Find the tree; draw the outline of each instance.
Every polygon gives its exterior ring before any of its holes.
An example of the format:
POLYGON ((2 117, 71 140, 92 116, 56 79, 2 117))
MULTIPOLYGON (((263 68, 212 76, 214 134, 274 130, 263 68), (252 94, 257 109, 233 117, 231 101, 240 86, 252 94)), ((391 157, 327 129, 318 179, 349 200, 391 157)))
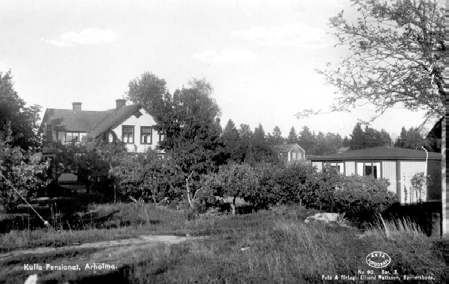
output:
POLYGON ((353 4, 361 14, 356 23, 350 23, 344 16, 343 11, 336 16, 330 19, 330 26, 336 30, 333 34, 338 41, 337 45, 348 46, 351 53, 334 69, 329 62, 327 70, 316 70, 325 77, 327 85, 336 86, 340 95, 337 105, 332 106, 333 111, 348 110, 359 102, 369 102, 375 106, 377 114, 371 121, 378 117, 387 109, 399 104, 410 110, 424 109, 426 118, 444 115, 443 101, 445 97, 443 88, 444 52, 444 4, 438 0, 420 0, 416 1, 406 0, 380 2, 375 0, 360 1, 352 0, 353 4))
POLYGON ((19 97, 14 87, 11 71, 4 74, 0 73, 0 139, 5 139, 8 131, 6 127, 10 127, 11 132, 12 146, 18 146, 25 150, 31 147, 39 147, 41 142, 41 141, 37 135, 40 106, 36 105, 26 107, 25 101, 19 97))
POLYGON ((326 146, 326 154, 333 154, 337 153, 338 149, 340 149, 342 146, 342 140, 341 135, 328 132, 325 136, 326 146))
POLYGON ((39 189, 48 185, 51 180, 48 176, 48 172, 50 161, 41 161, 41 156, 32 151, 26 151, 18 146, 14 146, 11 128, 6 124, 4 138, 0 137, 0 202, 8 212, 13 209, 23 200, 20 196, 26 199, 35 197, 39 189))
POLYGON ((287 140, 288 143, 298 143, 298 136, 297 136, 295 128, 294 129, 293 125, 289 133, 287 140))
POLYGON ((119 192, 125 196, 133 198, 137 200, 151 201, 155 203, 159 202, 164 198, 175 198, 179 197, 179 193, 173 188, 176 181, 176 174, 175 167, 171 164, 174 160, 166 159, 160 159, 155 151, 150 149, 142 155, 123 155, 116 165, 111 168, 109 172, 113 176, 119 192))
POLYGON ((223 131, 222 136, 225 146, 225 150, 232 161, 239 163, 243 161, 243 157, 241 152, 239 150, 241 145, 240 140, 240 135, 233 121, 230 119, 227 124, 223 131))
POLYGON ((328 150, 327 148, 325 136, 320 130, 317 135, 315 137, 315 142, 311 151, 310 150, 310 154, 317 155, 323 155, 328 154, 328 150))
POLYGON ((350 146, 351 150, 354 150, 361 149, 365 148, 365 138, 363 130, 361 126, 361 123, 357 123, 353 130, 352 134, 349 136, 351 137, 350 142, 350 146))
POLYGON ((273 130, 272 135, 268 134, 268 139, 267 139, 270 145, 275 145, 280 144, 282 143, 284 139, 282 136, 281 129, 277 126, 275 126, 273 130))
POLYGON ((239 133, 241 138, 245 140, 247 140, 252 139, 253 135, 253 133, 249 125, 245 124, 241 124, 240 126, 239 133))
POLYGON ((402 127, 400 136, 399 136, 397 140, 396 139, 395 147, 404 148, 415 149, 415 150, 419 149, 423 147, 429 148, 429 141, 428 141, 422 137, 417 127, 411 127, 408 131, 403 127, 402 127))
POLYGON ((254 143, 258 143, 262 144, 266 142, 265 132, 262 125, 260 123, 259 126, 255 128, 253 138, 254 143))
POLYGON ((388 134, 385 130, 379 131, 369 127, 366 125, 364 131, 361 126, 361 123, 357 123, 353 130, 353 133, 349 136, 351 136, 350 145, 351 150, 370 148, 378 146, 382 146, 388 143, 391 143, 391 139, 388 134))
POLYGON ((306 154, 312 154, 310 151, 312 150, 314 145, 316 141, 315 135, 313 134, 307 126, 304 126, 302 130, 299 134, 299 143, 301 147, 305 150, 306 154))
POLYGON ((124 158, 124 154, 126 153, 126 148, 123 142, 108 143, 101 141, 94 141, 80 144, 73 142, 69 144, 63 144, 59 142, 52 143, 56 153, 55 154, 51 161, 52 164, 53 176, 57 179, 61 173, 68 172, 76 174, 78 176, 78 180, 86 185, 88 192, 92 186, 96 184, 98 180, 105 180, 109 175, 109 171, 124 158))
POLYGON ((380 134, 381 140, 383 141, 384 145, 386 145, 388 144, 390 147, 392 143, 392 141, 390 134, 384 129, 381 129, 380 134))
POLYGON ((255 127, 254 133, 250 142, 249 149, 250 150, 248 158, 246 161, 253 166, 259 163, 277 163, 278 159, 276 154, 274 150, 270 145, 267 140, 263 127, 260 123, 256 129, 255 127))
POLYGON ((127 93, 128 99, 143 106, 154 118, 157 123, 156 130, 162 132, 165 136, 159 147, 166 151, 168 158, 174 161, 177 172, 185 183, 186 194, 191 207, 195 207, 192 198, 197 190, 201 175, 218 170, 218 166, 226 161, 223 141, 221 137, 220 114, 220 108, 212 97, 213 87, 204 79, 193 79, 189 81, 188 87, 176 90, 172 95, 165 89, 165 81, 150 73, 145 73, 140 77, 130 82, 130 87, 127 93))
POLYGON ((348 137, 346 135, 342 142, 342 146, 345 147, 350 147, 350 141, 348 137))

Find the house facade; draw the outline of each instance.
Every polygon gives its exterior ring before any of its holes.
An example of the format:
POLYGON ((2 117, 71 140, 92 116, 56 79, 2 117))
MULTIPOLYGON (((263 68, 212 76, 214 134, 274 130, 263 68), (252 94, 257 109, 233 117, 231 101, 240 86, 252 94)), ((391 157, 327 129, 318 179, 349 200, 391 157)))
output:
POLYGON ((51 154, 51 144, 57 141, 63 143, 81 143, 87 141, 100 139, 111 142, 118 140, 123 141, 130 152, 144 152, 150 148, 154 150, 160 141, 164 139, 163 135, 154 129, 156 123, 151 115, 141 106, 137 104, 126 105, 126 101, 119 98, 116 102, 116 108, 103 111, 85 111, 81 109, 81 102, 74 102, 72 109, 46 109, 40 130, 44 137, 44 142, 43 155, 51 154))
POLYGON ((378 179, 383 178, 388 179, 390 184, 387 190, 396 193, 401 203, 411 203, 419 200, 426 201, 434 201, 441 200, 441 159, 442 157, 440 153, 428 152, 417 150, 398 148, 386 146, 382 146, 372 148, 357 150, 331 155, 310 157, 311 162, 318 170, 322 170, 325 165, 333 166, 342 174, 347 176, 354 175, 366 176, 370 175, 378 179), (429 174, 432 182, 421 195, 412 189, 411 180, 414 175, 420 172, 429 174))
POLYGON ((282 161, 286 163, 301 161, 305 160, 305 150, 301 148, 298 144, 294 143, 290 144, 283 144, 275 145, 274 148, 280 159, 282 161))

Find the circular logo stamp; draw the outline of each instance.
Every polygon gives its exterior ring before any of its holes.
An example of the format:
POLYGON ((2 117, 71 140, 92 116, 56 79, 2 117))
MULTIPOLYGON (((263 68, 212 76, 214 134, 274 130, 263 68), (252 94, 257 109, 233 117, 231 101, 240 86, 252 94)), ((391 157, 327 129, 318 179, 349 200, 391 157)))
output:
POLYGON ((383 252, 379 251, 376 251, 371 253, 366 256, 366 262, 370 267, 375 268, 383 268, 389 265, 391 261, 391 259, 389 255, 383 252))

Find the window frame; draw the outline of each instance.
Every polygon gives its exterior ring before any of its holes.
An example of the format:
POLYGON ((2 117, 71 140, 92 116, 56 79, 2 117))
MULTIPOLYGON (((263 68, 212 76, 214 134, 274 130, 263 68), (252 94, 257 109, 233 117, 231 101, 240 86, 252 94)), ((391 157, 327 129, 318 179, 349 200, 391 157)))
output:
MULTIPOLYGON (((381 179, 382 177, 381 171, 382 169, 382 162, 380 161, 375 161, 377 162, 371 161, 365 161, 361 162, 357 162, 357 164, 362 164, 362 168, 363 172, 361 172, 361 173, 357 171, 357 174, 361 176, 371 176, 376 179, 381 179), (371 169, 371 174, 367 174, 366 172, 367 167, 370 167, 371 169)), ((356 168, 357 170, 357 166, 356 164, 356 168)))
POLYGON ((53 142, 53 131, 52 126, 51 124, 47 124, 46 127, 46 142, 49 143, 53 142))
POLYGON ((140 144, 145 145, 152 145, 153 127, 149 126, 141 126, 140 131, 140 144), (144 135, 147 136, 149 136, 149 142, 143 142, 144 135), (149 129, 151 131, 148 133, 144 133, 143 130, 145 129, 149 129))
MULTIPOLYGON (((126 144, 134 144, 135 138, 135 129, 134 125, 122 125, 122 142, 124 142, 126 144), (125 141, 125 133, 129 135, 129 133, 133 134, 132 135, 132 142, 126 142, 125 141), (125 132, 125 128, 127 128, 128 127, 133 130, 131 131, 133 132, 125 132)), ((127 140, 128 141, 129 141, 129 136, 127 140)))

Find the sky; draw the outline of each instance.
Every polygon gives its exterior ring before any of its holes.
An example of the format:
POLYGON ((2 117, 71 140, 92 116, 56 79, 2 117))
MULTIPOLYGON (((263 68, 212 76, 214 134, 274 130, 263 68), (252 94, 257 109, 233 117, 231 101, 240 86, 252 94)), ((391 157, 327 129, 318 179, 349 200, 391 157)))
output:
MULTIPOLYGON (((72 109, 72 102, 82 102, 82 110, 102 110, 115 108, 115 100, 125 96, 130 81, 148 71, 166 80, 170 92, 187 85, 190 78, 205 78, 214 88, 213 96, 221 109, 222 127, 231 118, 236 125, 249 124, 253 130, 261 123, 266 133, 278 125, 286 138, 292 126, 299 132, 305 125, 315 131, 338 133, 343 137, 351 133, 358 119, 367 120, 375 114, 373 106, 358 107, 351 112, 323 114, 299 120, 293 115, 305 109, 327 110, 338 96, 334 87, 324 85, 324 79, 314 69, 324 69, 327 62, 337 64, 348 51, 343 47, 334 47, 336 42, 330 34, 329 19, 344 9, 349 18, 356 19, 357 13, 348 0, 315 0, 251 1, 247 0, 123 1, 60 1, 1 0, 0 5, 0 72, 11 70, 18 95, 30 105, 39 104, 43 111, 47 108, 72 109)), ((376 129, 386 129, 395 139, 403 126, 407 128, 419 126, 423 121, 423 113, 409 111, 397 107, 386 112, 370 126, 376 129)))

